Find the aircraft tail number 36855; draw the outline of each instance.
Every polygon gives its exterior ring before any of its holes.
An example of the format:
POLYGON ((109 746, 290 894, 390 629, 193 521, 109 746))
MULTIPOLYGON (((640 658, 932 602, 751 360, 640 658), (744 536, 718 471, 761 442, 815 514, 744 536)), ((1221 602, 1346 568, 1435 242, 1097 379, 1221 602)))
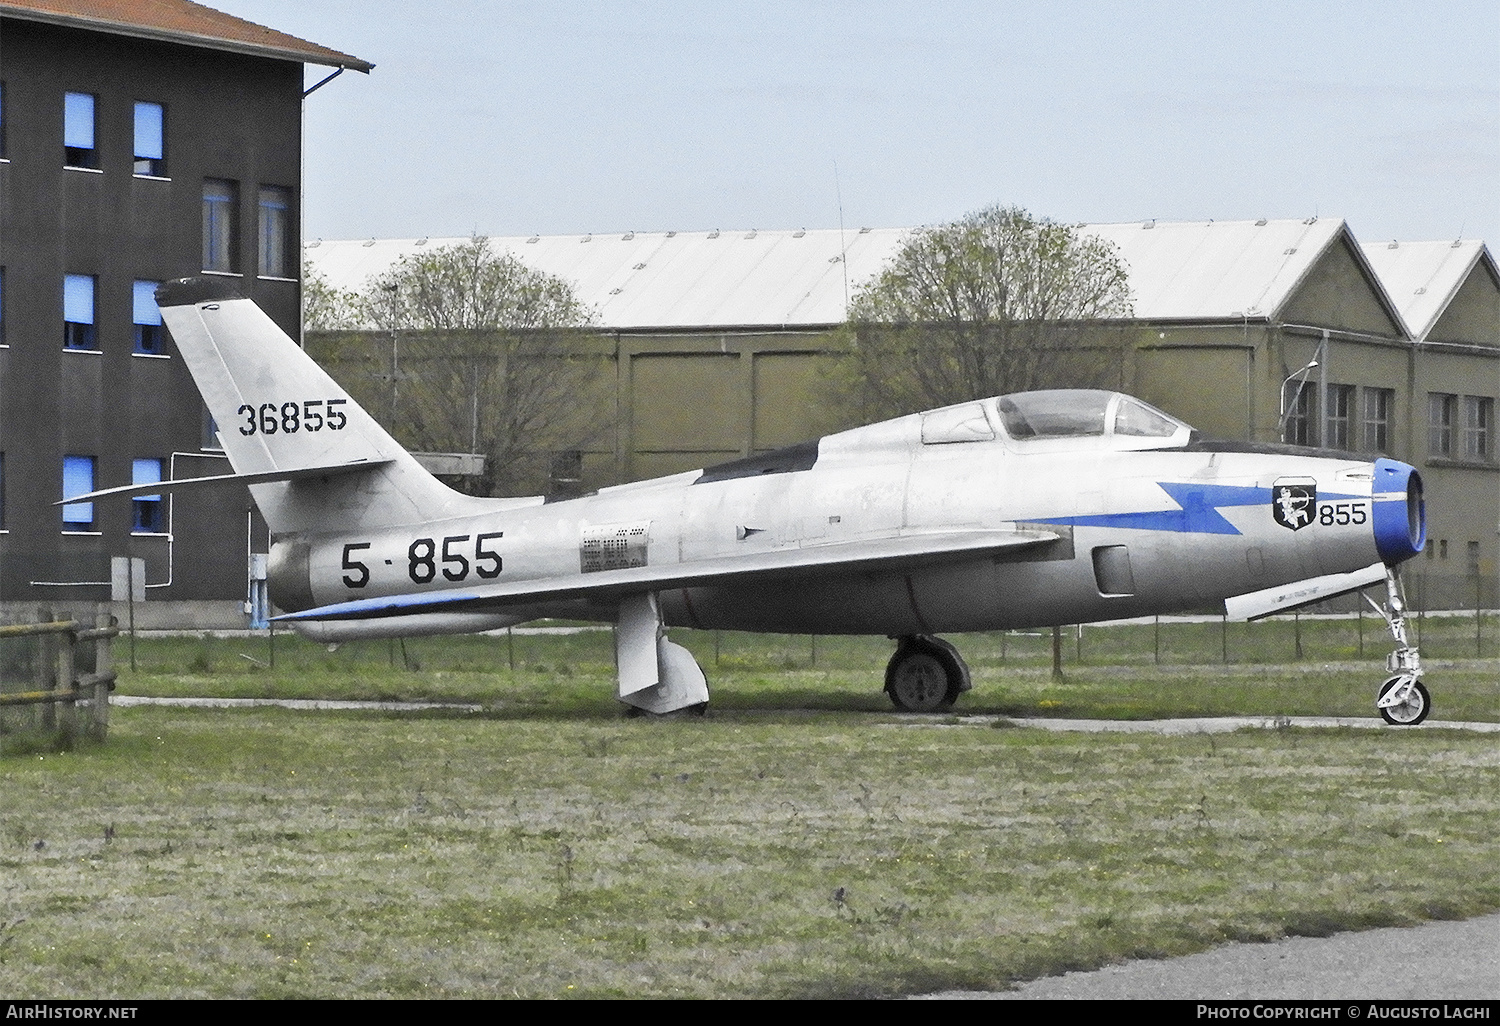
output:
MULTIPOLYGON (((620 700, 637 709, 660 714, 707 703, 705 674, 687 650, 667 639, 668 626, 795 633, 887 635, 897 640, 884 685, 896 706, 915 711, 946 709, 970 686, 968 667, 945 633, 1082 623, 1224 604, 1227 615, 1248 620, 1383 584, 1382 612, 1396 642, 1376 706, 1390 724, 1418 724, 1430 710, 1417 650, 1409 642, 1396 567, 1423 549, 1425 528, 1421 478, 1409 464, 1334 451, 1203 439, 1188 425, 1124 393, 1057 389, 985 398, 882 422, 701 470, 612 487, 565 501, 463 496, 432 477, 256 306, 216 280, 197 278, 164 284, 156 294, 165 322, 216 423, 236 481, 246 484, 272 531, 268 585, 281 619, 319 640, 477 632, 551 616, 614 623, 620 700)), ((164 482, 133 488, 154 493, 195 482, 164 482)))

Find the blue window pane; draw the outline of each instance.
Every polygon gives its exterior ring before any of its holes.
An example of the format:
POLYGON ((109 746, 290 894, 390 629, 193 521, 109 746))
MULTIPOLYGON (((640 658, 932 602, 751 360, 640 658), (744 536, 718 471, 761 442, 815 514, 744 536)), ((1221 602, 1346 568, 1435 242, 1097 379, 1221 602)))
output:
POLYGON ((159 103, 137 102, 134 106, 135 123, 134 134, 134 154, 136 158, 160 160, 164 157, 163 132, 163 108, 159 103))
POLYGON ((95 145, 95 97, 90 94, 69 92, 65 94, 64 145, 69 148, 92 150, 95 145))
MULTIPOLYGON (((66 455, 63 461, 63 499, 94 491, 95 457, 66 455)), ((65 526, 82 527, 92 527, 94 517, 92 501, 63 505, 63 522, 65 526)))
POLYGON ((64 320, 71 323, 94 324, 95 286, 95 278, 89 275, 66 275, 64 282, 64 320))
MULTIPOLYGON (((160 533, 163 525, 161 494, 136 496, 133 502, 133 532, 160 533)), ((154 483, 162 480, 162 459, 145 458, 132 460, 132 484, 154 483)))
POLYGON ((160 310, 155 301, 155 291, 160 282, 136 280, 133 284, 133 323, 137 325, 161 325, 162 321, 160 310))

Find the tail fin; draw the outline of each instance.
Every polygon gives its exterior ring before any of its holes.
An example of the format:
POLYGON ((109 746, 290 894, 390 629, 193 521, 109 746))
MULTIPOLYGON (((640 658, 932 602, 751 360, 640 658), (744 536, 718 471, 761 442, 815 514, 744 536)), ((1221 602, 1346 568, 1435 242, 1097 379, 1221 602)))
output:
POLYGON ((475 511, 486 503, 452 491, 429 474, 252 301, 243 298, 218 279, 190 278, 161 285, 155 294, 164 320, 218 428, 219 437, 236 475, 287 475, 288 480, 250 486, 253 497, 274 534, 283 534, 359 526, 373 528, 437 519, 475 511), (330 469, 329 477, 297 476, 320 467, 330 469), (348 468, 370 463, 369 469, 348 473, 348 468))

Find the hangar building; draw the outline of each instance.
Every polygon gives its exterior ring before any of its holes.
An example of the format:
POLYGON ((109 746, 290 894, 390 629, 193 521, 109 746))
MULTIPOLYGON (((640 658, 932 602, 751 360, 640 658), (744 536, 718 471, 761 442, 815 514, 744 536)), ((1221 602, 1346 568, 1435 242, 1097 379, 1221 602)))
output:
MULTIPOLYGON (((1361 245, 1338 218, 1228 222, 1140 222, 1080 226, 1115 243, 1130 269, 1134 316, 1100 328, 1098 345, 1112 349, 1112 385, 1147 399, 1212 436, 1261 441, 1285 440, 1389 455, 1420 467, 1428 484, 1431 544, 1421 586, 1426 605, 1472 605, 1477 586, 1487 604, 1495 605, 1500 489, 1494 410, 1500 391, 1500 279, 1492 253, 1479 241, 1361 245)), ((612 368, 609 386, 586 398, 593 417, 611 426, 609 437, 580 456, 587 488, 684 470, 780 447, 849 425, 837 422, 822 390, 851 292, 873 276, 901 244, 905 229, 671 232, 491 238, 493 247, 573 283, 581 299, 597 311, 597 330, 612 368)), ((309 242, 305 251, 310 266, 336 288, 354 290, 404 256, 464 239, 369 240, 309 242)), ((384 334, 308 333, 307 346, 357 396, 370 387, 392 343, 384 334)))

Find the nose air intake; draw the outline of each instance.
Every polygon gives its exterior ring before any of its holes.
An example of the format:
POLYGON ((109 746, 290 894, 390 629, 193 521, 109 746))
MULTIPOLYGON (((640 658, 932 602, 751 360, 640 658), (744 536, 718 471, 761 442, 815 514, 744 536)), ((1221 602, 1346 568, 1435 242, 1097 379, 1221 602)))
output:
POLYGON ((1373 525, 1377 549, 1385 564, 1393 565, 1414 557, 1423 550, 1425 542, 1425 506, 1421 477, 1414 467, 1401 462, 1382 458, 1375 461, 1373 490, 1373 525))

